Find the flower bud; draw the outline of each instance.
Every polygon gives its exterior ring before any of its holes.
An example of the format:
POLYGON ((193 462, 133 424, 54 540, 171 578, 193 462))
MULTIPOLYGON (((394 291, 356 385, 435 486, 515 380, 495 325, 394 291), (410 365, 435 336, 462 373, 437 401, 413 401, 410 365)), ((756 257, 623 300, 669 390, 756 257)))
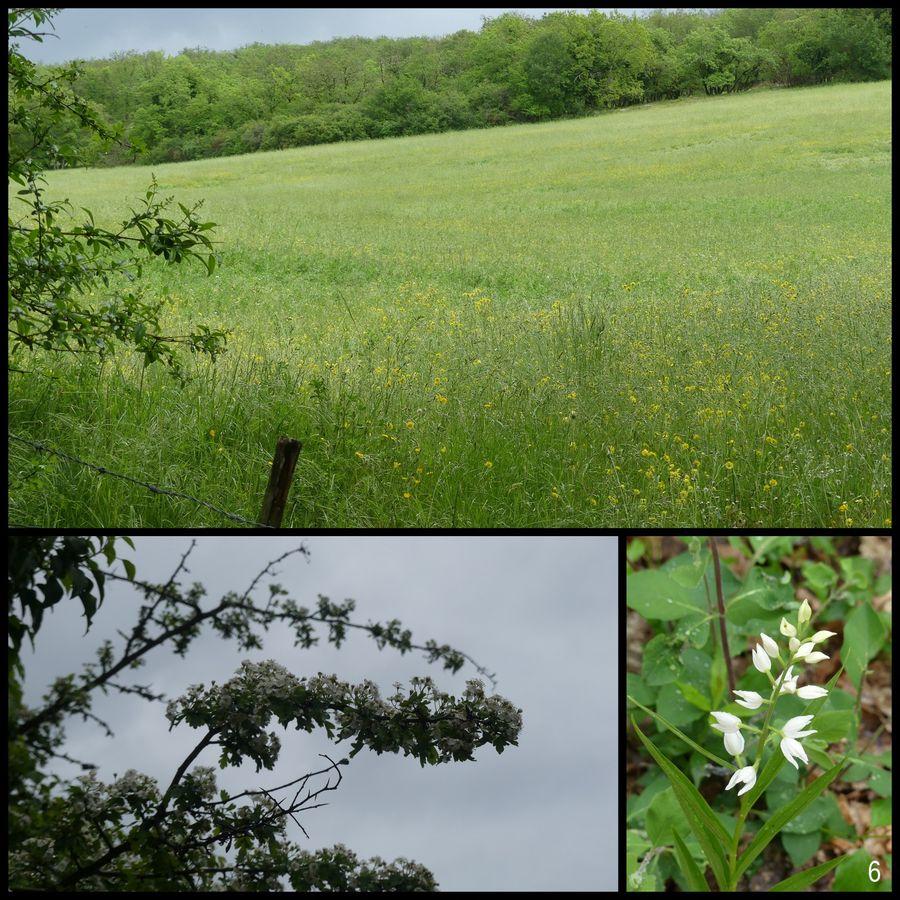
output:
POLYGON ((814 664, 829 659, 828 655, 818 651, 810 653, 806 656, 804 661, 808 664, 814 664))
POLYGON ((789 638, 789 648, 792 654, 797 650, 800 645, 800 641, 795 637, 789 638))
POLYGON ((757 670, 764 673, 770 671, 771 667, 771 658, 766 654, 761 645, 757 645, 753 648, 752 655, 753 663, 757 670))
POLYGON ((797 696, 805 700, 809 700, 818 699, 826 696, 828 692, 825 688, 819 686, 807 685, 796 690, 797 696))
POLYGON ((757 710, 765 700, 758 692, 750 691, 735 690, 732 692, 742 698, 734 701, 739 705, 749 710, 757 710))
POLYGON ((782 635, 789 637, 795 637, 797 633, 795 627, 788 622, 783 616, 780 625, 780 631, 782 635))
POLYGON ((835 632, 824 630, 822 630, 815 633, 810 639, 811 643, 817 644, 826 640, 832 636, 835 636, 835 632))
POLYGON ((798 614, 798 623, 802 625, 810 620, 812 611, 809 602, 804 598, 800 607, 798 614))
POLYGON ((794 652, 794 658, 799 659, 805 659, 812 653, 814 646, 812 642, 805 642, 798 647, 794 652))
POLYGON ((773 658, 777 658, 779 653, 777 643, 765 633, 760 633, 762 644, 767 654, 773 658))

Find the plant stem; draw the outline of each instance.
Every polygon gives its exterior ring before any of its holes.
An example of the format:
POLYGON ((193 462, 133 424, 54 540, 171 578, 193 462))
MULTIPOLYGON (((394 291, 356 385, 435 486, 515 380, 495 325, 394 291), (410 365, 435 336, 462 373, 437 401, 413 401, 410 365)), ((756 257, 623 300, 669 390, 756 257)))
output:
POLYGON ((715 539, 710 537, 708 541, 713 560, 715 576, 722 648, 727 670, 729 689, 729 694, 734 693, 735 681, 727 638, 726 629, 724 601, 719 557, 715 539))
MULTIPOLYGON (((773 687, 773 692, 770 698, 759 741, 754 767, 758 770, 768 733, 771 716, 780 694, 781 686, 789 667, 785 665, 777 681, 773 687)), ((737 851, 745 822, 750 810, 749 804, 744 808, 746 801, 744 801, 738 815, 730 856, 730 868, 733 873, 736 866, 737 851)), ((736 891, 736 880, 730 887, 732 891, 736 891)))

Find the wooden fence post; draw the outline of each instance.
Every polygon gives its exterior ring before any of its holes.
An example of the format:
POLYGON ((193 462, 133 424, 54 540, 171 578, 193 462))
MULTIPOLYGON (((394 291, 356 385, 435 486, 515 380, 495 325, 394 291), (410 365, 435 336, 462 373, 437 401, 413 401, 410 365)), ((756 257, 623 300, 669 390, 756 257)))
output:
POLYGON ((281 436, 277 443, 259 520, 261 524, 276 528, 280 526, 299 453, 302 445, 298 440, 281 436))

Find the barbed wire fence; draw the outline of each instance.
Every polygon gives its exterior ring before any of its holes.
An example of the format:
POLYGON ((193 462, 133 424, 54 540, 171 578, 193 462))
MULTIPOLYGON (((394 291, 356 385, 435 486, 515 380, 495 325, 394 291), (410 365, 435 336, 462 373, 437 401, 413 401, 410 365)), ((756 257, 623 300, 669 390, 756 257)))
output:
MULTIPOLYGON (((188 501, 214 512, 234 522, 253 527, 274 530, 279 527, 300 446, 298 441, 286 438, 279 438, 263 503, 261 518, 267 521, 261 522, 252 520, 189 494, 160 486, 82 459, 73 455, 50 447, 43 443, 8 432, 9 439, 43 453, 58 457, 94 471, 102 475, 118 479, 141 487, 154 494, 188 501)), ((28 528, 33 526, 17 526, 12 527, 28 528)))

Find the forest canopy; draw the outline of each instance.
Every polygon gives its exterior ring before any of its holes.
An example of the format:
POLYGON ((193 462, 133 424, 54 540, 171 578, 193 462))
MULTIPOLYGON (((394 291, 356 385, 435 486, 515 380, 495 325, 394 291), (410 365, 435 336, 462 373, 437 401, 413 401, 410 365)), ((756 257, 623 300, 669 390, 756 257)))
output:
MULTIPOLYGON (((160 52, 128 52, 83 64, 73 90, 96 107, 103 121, 123 123, 128 143, 109 148, 73 118, 67 133, 54 136, 76 143, 80 158, 93 165, 177 161, 349 140, 416 134, 579 116, 628 105, 697 94, 719 94, 763 85, 796 86, 827 82, 883 79, 891 76, 891 12, 889 8, 849 8, 751 9, 727 8, 714 10, 657 10, 641 18, 594 10, 554 12, 537 19, 510 12, 484 22, 481 29, 435 38, 343 38, 303 45, 252 44, 233 51, 186 49, 172 57, 160 52)), ((11 150, 28 139, 10 128, 11 150)))

